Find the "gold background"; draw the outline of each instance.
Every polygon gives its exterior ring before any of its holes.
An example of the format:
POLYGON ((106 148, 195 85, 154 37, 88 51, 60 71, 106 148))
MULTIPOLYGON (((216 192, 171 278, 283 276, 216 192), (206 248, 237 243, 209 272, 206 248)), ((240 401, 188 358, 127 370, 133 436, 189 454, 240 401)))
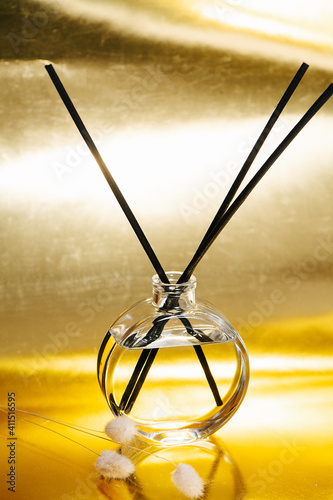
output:
MULTIPOLYGON (((7 393, 15 391, 17 408, 99 430, 111 417, 98 387, 95 371, 96 354, 106 330, 123 309, 150 294, 150 278, 154 271, 54 89, 43 65, 51 60, 166 271, 185 269, 237 172, 289 82, 303 61, 311 65, 253 166, 254 173, 333 78, 333 9, 330 2, 265 2, 257 0, 139 1, 86 0, 16 1, 1 3, 1 132, 0 136, 1 274, 1 405, 7 405, 7 393)), ((160 454, 192 463, 207 481, 216 456, 221 457, 205 498, 288 499, 333 499, 332 469, 332 287, 333 245, 332 232, 333 144, 331 139, 333 104, 331 99, 293 142, 219 237, 196 270, 198 295, 219 307, 244 338, 249 350, 252 371, 249 392, 239 412, 218 434, 214 450, 161 450, 160 454)), ((136 469, 141 487, 120 482, 98 488, 93 475, 95 455, 59 435, 22 420, 23 414, 17 413, 17 499, 183 498, 170 483, 170 466, 158 459, 145 459, 136 469)), ((30 417, 23 417, 63 433, 99 452, 106 446, 101 440, 30 417)), ((6 415, 1 413, 1 498, 10 498, 5 483, 8 471, 6 443, 8 435, 6 415)))

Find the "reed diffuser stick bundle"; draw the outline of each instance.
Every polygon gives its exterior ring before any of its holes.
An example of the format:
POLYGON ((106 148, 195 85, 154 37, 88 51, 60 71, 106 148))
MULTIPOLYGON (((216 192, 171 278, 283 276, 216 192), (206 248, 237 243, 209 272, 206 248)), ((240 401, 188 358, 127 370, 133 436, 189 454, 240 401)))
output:
MULTIPOLYGON (((289 133, 248 183, 231 205, 231 203, 260 149, 308 68, 307 64, 303 63, 294 77, 278 104, 263 130, 227 194, 199 246, 189 264, 177 282, 183 283, 188 281, 195 268, 220 233, 259 182, 283 152, 297 135, 333 94, 333 84, 331 84, 315 102, 289 133)), ((54 69, 52 65, 48 65, 46 68, 59 94, 102 172, 131 225, 167 292, 170 284, 166 274, 134 215, 110 173, 54 69)), ((158 339, 161 334, 168 319, 167 314, 162 323, 157 317, 151 329, 136 347, 143 347, 142 352, 128 383, 118 408, 115 400, 110 402, 113 410, 116 414, 129 413, 139 393, 157 354, 158 349, 143 349, 158 339)), ((221 406, 223 403, 201 346, 200 344, 194 347, 212 392, 217 406, 221 406)), ((193 329, 189 321, 180 316, 187 333, 198 339, 201 344, 210 340, 203 332, 193 329)), ((98 372, 100 369, 101 360, 108 341, 108 336, 103 341, 98 358, 98 372)), ((103 377, 99 371, 99 383, 103 377)))

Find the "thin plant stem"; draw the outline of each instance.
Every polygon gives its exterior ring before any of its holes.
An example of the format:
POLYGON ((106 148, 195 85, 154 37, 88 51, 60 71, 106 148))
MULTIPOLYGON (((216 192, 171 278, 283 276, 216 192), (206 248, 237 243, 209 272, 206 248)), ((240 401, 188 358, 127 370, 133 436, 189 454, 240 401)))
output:
POLYGON ((61 436, 66 439, 78 445, 99 456, 99 453, 86 446, 79 442, 55 430, 48 427, 42 425, 36 422, 31 421, 25 418, 20 419, 42 428, 61 436))
MULTIPOLYGON (((144 450, 138 447, 131 444, 122 445, 122 443, 113 440, 107 437, 98 435, 99 431, 93 430, 90 433, 85 427, 77 426, 61 421, 29 412, 21 410, 16 409, 15 411, 26 414, 59 424, 74 430, 90 435, 99 439, 105 440, 109 442, 133 449, 150 456, 154 456, 171 464, 177 468, 177 464, 172 461, 168 459, 144 450)), ((54 433, 86 449, 99 456, 101 454, 97 452, 77 441, 51 428, 37 423, 33 421, 22 417, 21 420, 37 426, 54 433)), ((0 410, 5 412, 5 410, 0 410)))
MULTIPOLYGON (((74 430, 103 440, 110 441, 110 438, 104 436, 99 434, 104 434, 104 432, 76 425, 56 419, 50 417, 46 417, 41 415, 26 411, 17 409, 14 411, 25 414, 45 420, 48 422, 56 423, 57 424, 74 430)), ((7 413, 4 406, 0 405, 0 411, 6 413, 7 413)), ((21 416, 21 420, 25 420, 31 423, 36 423, 25 419, 21 416)), ((49 430, 46 426, 45 428, 49 430)))

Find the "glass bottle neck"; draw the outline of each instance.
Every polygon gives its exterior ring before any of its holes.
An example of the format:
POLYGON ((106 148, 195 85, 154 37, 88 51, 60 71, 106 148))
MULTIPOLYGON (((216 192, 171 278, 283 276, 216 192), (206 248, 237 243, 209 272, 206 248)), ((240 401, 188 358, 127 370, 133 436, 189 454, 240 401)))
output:
POLYGON ((188 282, 182 283, 176 283, 182 274, 179 272, 167 272, 166 274, 170 283, 163 283, 157 275, 153 276, 152 281, 153 296, 152 301, 154 306, 170 314, 176 314, 189 309, 195 305, 195 297, 196 279, 193 275, 188 282))

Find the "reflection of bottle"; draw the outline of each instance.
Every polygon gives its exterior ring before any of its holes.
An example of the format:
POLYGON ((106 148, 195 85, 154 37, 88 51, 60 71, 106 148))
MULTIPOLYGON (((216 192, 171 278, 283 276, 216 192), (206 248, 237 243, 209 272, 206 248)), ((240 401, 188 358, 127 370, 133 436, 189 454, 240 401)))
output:
POLYGON ((163 284, 156 275, 152 279, 153 297, 139 302, 122 314, 112 326, 103 341, 98 358, 98 374, 101 387, 113 413, 117 415, 125 413, 136 421, 141 437, 166 444, 184 443, 205 437, 213 433, 230 419, 242 402, 248 385, 249 373, 248 355, 242 339, 220 312, 209 303, 195 299, 196 278, 192 276, 187 283, 176 283, 182 273, 167 273, 170 284, 163 284))
POLYGON ((124 481, 118 480, 100 481, 98 485, 100 491, 108 498, 151 500, 160 499, 163 491, 163 498, 180 498, 179 494, 175 497, 176 489, 171 480, 171 476, 176 464, 183 463, 190 465, 199 473, 205 484, 202 500, 242 500, 246 494, 246 487, 240 469, 231 454, 220 440, 210 439, 194 442, 181 446, 162 446, 155 443, 149 444, 137 439, 134 448, 127 446, 122 446, 122 453, 129 457, 136 467, 136 473, 124 481))

